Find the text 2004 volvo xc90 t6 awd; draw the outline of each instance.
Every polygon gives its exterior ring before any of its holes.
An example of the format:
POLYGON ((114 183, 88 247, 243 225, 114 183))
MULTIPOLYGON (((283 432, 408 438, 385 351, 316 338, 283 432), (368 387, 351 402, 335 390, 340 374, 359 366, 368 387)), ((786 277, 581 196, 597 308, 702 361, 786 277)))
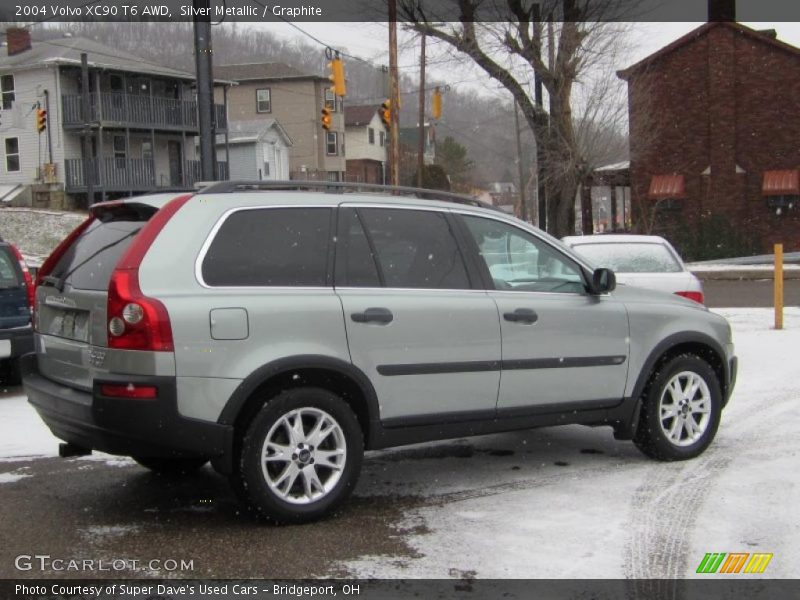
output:
POLYGON ((161 472, 198 468, 210 459, 217 470, 230 476, 244 500, 257 511, 278 521, 304 521, 326 514, 346 498, 357 482, 364 450, 430 440, 567 423, 610 425, 618 438, 631 439, 646 455, 666 461, 696 457, 712 442, 734 383, 736 365, 729 323, 693 301, 648 290, 616 289, 612 271, 591 268, 560 242, 510 216, 452 196, 439 201, 379 193, 323 193, 350 191, 346 185, 325 185, 315 192, 313 184, 247 185, 227 181, 193 195, 154 195, 94 205, 89 219, 64 240, 40 270, 35 313, 36 351, 24 360, 24 385, 30 401, 69 453, 101 451, 132 456, 144 466, 161 472))

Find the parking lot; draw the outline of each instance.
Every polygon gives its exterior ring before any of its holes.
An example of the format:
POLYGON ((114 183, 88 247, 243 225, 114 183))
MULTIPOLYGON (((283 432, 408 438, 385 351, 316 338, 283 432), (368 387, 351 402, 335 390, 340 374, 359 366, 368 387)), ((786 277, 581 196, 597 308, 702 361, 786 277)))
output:
POLYGON ((224 479, 208 467, 193 476, 173 481, 150 473, 129 460, 102 455, 76 459, 56 459, 56 443, 26 403, 21 388, 5 389, 0 400, 4 415, 0 445, 0 517, 5 525, 0 565, 1 577, 106 577, 139 576, 290 578, 316 576, 475 578, 581 577, 586 578, 690 578, 706 552, 773 552, 768 570, 771 577, 793 577, 800 552, 797 520, 793 517, 800 491, 789 475, 797 470, 800 425, 794 417, 800 384, 789 376, 792 354, 800 343, 800 308, 787 309, 785 331, 773 331, 769 309, 729 309, 721 311, 732 321, 741 368, 737 387, 712 448, 696 460, 661 464, 644 458, 631 443, 615 441, 609 428, 560 427, 433 443, 369 453, 356 493, 334 517, 310 525, 279 527, 259 523, 243 513, 224 479), (93 560, 91 572, 67 569, 70 559, 93 560), (18 556, 48 555, 50 559, 26 565, 18 556))

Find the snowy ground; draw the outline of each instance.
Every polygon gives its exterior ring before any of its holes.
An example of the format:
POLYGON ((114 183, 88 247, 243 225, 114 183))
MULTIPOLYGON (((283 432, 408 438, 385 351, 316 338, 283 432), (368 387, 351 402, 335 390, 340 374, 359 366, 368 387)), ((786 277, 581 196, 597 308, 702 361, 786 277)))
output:
MULTIPOLYGON (((800 344, 800 307, 786 310, 784 331, 772 330, 773 314, 769 309, 719 309, 732 322, 740 365, 739 380, 713 446, 700 458, 682 463, 657 463, 644 458, 631 443, 615 441, 607 428, 562 427, 420 445, 369 454, 353 503, 392 496, 415 499, 392 526, 393 535, 403 540, 403 550, 397 554, 366 552, 358 558, 334 562, 327 573, 364 577, 497 578, 678 578, 695 576, 696 568, 706 552, 774 552, 767 574, 773 578, 797 578, 800 555, 800 523, 796 511, 800 498, 796 474, 800 465, 800 419, 796 418, 800 391, 796 354, 800 344)), ((54 456, 57 444, 21 396, 0 392, 0 455, 5 462, 21 456, 54 456)), ((0 475, 0 489, 35 481, 24 467, 0 475)), ((233 573, 217 572, 213 575, 223 578, 233 573)))
POLYGON ((12 243, 19 248, 25 257, 29 266, 39 266, 61 240, 65 237, 86 218, 86 213, 34 209, 28 208, 2 208, 0 212, 0 237, 12 243))

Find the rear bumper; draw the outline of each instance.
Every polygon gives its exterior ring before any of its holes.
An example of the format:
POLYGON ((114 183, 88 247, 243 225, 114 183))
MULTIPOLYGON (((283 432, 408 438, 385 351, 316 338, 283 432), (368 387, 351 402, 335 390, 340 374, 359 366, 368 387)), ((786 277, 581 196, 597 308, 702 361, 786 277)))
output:
POLYGON ((232 445, 232 427, 183 417, 177 412, 176 383, 174 377, 110 377, 101 381, 95 381, 92 392, 78 390, 52 381, 39 373, 36 354, 26 354, 22 359, 23 385, 29 401, 56 437, 82 447, 120 455, 152 457, 195 457, 218 458, 228 454, 232 445), (100 393, 100 386, 105 383, 128 383, 152 385, 158 387, 158 398, 153 400, 137 400, 106 397, 100 393))
POLYGON ((18 357, 33 351, 34 347, 32 327, 29 323, 27 326, 4 329, 0 329, 0 340, 10 342, 10 354, 0 353, 0 360, 18 357))

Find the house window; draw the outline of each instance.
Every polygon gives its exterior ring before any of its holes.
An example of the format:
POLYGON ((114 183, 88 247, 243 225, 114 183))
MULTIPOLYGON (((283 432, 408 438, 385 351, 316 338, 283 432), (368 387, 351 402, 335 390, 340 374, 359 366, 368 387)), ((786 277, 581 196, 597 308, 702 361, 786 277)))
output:
POLYGON ((141 151, 142 159, 149 160, 153 159, 153 150, 151 142, 146 141, 141 144, 141 151))
POLYGON ((2 93, 2 110, 8 110, 12 108, 12 104, 15 100, 15 94, 14 75, 3 75, 0 79, 0 90, 2 93))
POLYGON ((329 89, 325 89, 325 100, 324 104, 326 108, 327 108, 333 112, 336 112, 337 108, 336 107, 336 101, 334 93, 329 89))
POLYGON ((372 128, 368 128, 368 141, 370 145, 374 145, 375 143, 375 130, 372 128))
POLYGON ((380 147, 384 147, 385 145, 385 132, 381 131, 379 133, 379 145, 380 147))
POLYGON ((5 148, 6 170, 8 172, 16 172, 20 171, 19 143, 17 137, 5 138, 5 148))
POLYGON ((126 136, 116 135, 113 138, 113 149, 116 169, 124 169, 126 166, 126 136))
POLYGON ((326 136, 326 154, 330 156, 334 156, 338 154, 338 136, 337 132, 328 132, 326 136))
POLYGON ((270 88, 266 88, 262 89, 256 89, 256 108, 258 113, 267 113, 271 112, 271 92, 270 88))
POLYGON ((117 74, 111 74, 109 77, 109 87, 111 92, 118 93, 124 93, 124 81, 122 76, 117 74))

